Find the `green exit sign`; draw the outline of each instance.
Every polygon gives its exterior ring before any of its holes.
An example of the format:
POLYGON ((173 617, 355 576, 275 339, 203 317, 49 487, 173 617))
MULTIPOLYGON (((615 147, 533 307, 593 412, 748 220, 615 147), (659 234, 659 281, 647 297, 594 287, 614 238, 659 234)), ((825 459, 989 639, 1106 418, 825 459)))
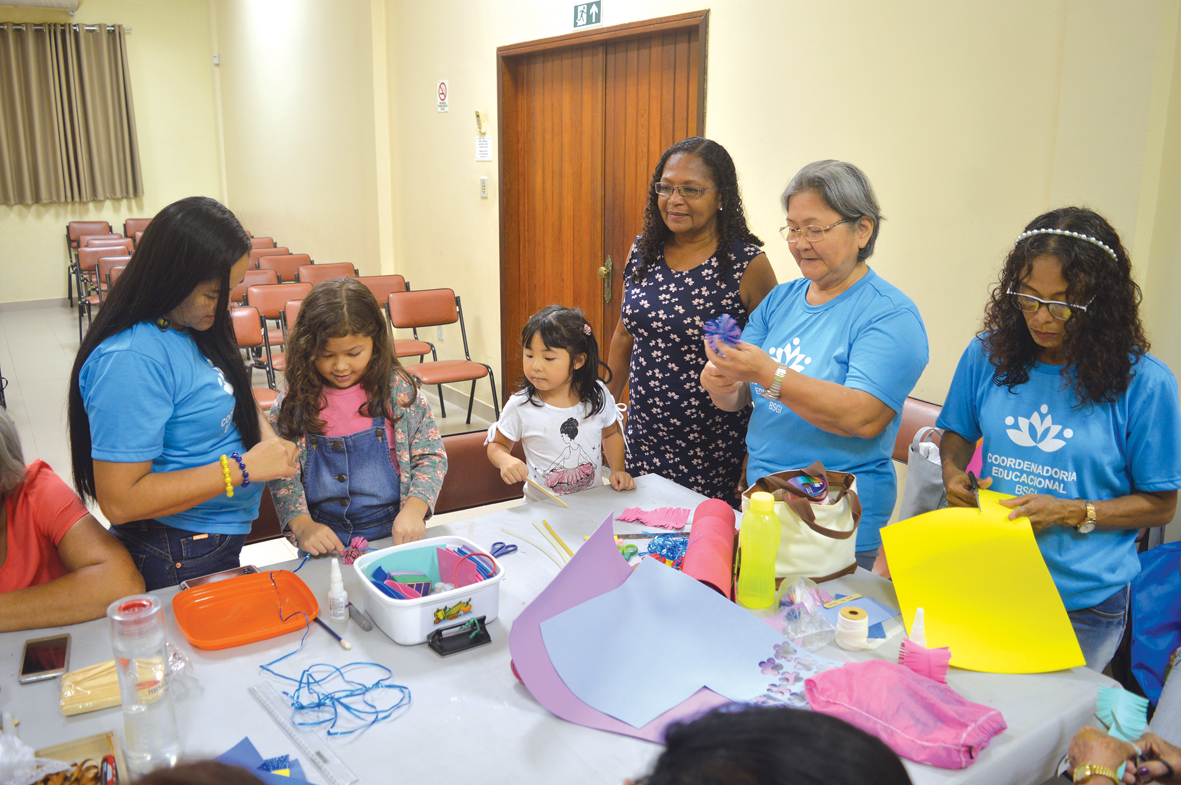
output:
POLYGON ((593 0, 593 2, 579 3, 574 6, 574 22, 573 27, 575 30, 584 28, 601 26, 602 22, 602 15, 601 0, 593 0))

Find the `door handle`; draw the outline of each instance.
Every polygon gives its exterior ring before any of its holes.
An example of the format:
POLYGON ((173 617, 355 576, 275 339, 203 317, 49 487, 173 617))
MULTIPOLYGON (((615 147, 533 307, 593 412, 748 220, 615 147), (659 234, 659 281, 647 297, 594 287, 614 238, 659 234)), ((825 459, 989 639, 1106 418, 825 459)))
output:
POLYGON ((612 276, 613 265, 611 256, 607 256, 605 264, 598 269, 598 275, 603 281, 603 294, 604 302, 610 302, 612 298, 612 276))

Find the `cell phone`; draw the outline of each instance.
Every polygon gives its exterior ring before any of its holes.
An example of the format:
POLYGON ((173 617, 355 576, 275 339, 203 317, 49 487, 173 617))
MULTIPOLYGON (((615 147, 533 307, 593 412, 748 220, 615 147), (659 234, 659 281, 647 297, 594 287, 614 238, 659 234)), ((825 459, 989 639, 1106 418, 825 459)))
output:
POLYGON ((25 642, 21 668, 18 681, 23 684, 54 678, 66 672, 68 666, 71 638, 69 634, 58 635, 28 640, 25 642))

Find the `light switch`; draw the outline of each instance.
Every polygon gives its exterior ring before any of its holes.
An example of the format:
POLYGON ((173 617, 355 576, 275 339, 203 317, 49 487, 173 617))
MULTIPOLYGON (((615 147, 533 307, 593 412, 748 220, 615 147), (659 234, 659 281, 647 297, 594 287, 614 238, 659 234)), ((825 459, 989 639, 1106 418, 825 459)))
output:
POLYGON ((484 199, 488 198, 488 179, 485 175, 480 178, 480 198, 484 199))

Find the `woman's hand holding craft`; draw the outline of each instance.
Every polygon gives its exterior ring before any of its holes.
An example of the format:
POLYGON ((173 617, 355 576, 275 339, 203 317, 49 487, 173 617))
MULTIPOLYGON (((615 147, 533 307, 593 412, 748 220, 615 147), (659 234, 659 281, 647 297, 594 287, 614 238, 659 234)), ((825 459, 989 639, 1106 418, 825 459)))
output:
MULTIPOLYGON (((1069 751, 1070 770, 1087 763, 1102 766, 1117 772, 1123 763, 1128 762, 1127 772, 1132 772, 1138 752, 1133 745, 1110 736, 1102 730, 1092 727, 1084 727, 1075 735, 1070 744, 1069 751)), ((1096 777, 1095 783, 1107 783, 1106 778, 1096 777)))
MULTIPOLYGON (((1144 760, 1135 770, 1135 782, 1146 783, 1154 781, 1163 785, 1181 785, 1181 748, 1172 745, 1152 733, 1146 733, 1138 740, 1137 744, 1143 753, 1144 760)), ((1129 780, 1126 772, 1125 783, 1129 780)), ((1133 767, 1129 763, 1129 773, 1133 767)))
POLYGON ((505 483, 510 485, 518 483, 525 482, 528 476, 528 468, 524 462, 516 459, 514 459, 502 467, 500 471, 501 478, 505 483))
POLYGON ((298 470, 298 449, 294 442, 276 437, 261 440, 242 457, 252 481, 265 481, 282 478, 289 478, 295 476, 298 470))
POLYGON ((1086 518, 1086 507, 1082 501, 1071 499, 1060 499, 1052 496, 1039 494, 1032 494, 999 501, 1001 505, 1013 510, 1009 515, 1009 521, 1024 517, 1029 518, 1033 531, 1038 532, 1051 526, 1058 525, 1073 527, 1084 522, 1086 518))
POLYGON ((298 547, 303 551, 312 555, 317 556, 335 552, 339 553, 344 550, 344 546, 330 527, 315 522, 309 515, 300 515, 291 521, 288 525, 298 542, 298 547))
MULTIPOLYGON (((949 507, 977 507, 976 497, 972 490, 969 478, 966 472, 956 469, 950 473, 945 469, 944 480, 947 502, 949 507)), ((992 478, 985 478, 978 481, 978 488, 986 490, 992 483, 992 478)))
POLYGON ((740 342, 736 346, 726 345, 723 350, 724 355, 715 352, 710 340, 703 338, 707 358, 718 374, 736 383, 747 383, 770 384, 778 365, 763 349, 751 344, 740 342))
POLYGON ((703 368, 700 378, 701 383, 704 389, 713 396, 720 398, 730 397, 739 393, 744 384, 723 374, 712 362, 707 362, 703 368))

